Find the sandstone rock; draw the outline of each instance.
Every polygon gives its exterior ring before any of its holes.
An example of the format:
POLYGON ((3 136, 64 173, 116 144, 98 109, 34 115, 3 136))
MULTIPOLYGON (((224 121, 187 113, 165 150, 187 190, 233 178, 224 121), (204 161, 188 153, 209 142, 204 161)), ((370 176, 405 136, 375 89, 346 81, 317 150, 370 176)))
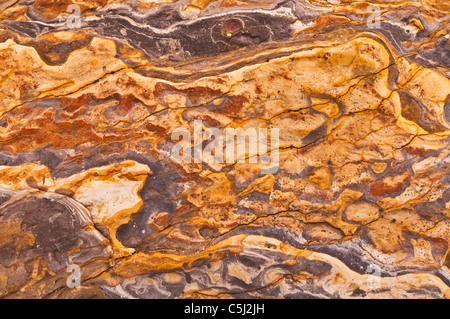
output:
POLYGON ((125 1, 40 1, 31 2, 0 2, 0 252, 0 298, 450 298, 450 150, 450 45, 447 24, 450 8, 445 1, 258 1, 203 0, 125 1), (81 271, 79 287, 68 285, 73 267, 81 271), (246 134, 225 140, 227 131, 246 134), (372 8, 379 8, 380 17, 374 17, 372 8), (182 162, 175 158, 183 152, 182 162))

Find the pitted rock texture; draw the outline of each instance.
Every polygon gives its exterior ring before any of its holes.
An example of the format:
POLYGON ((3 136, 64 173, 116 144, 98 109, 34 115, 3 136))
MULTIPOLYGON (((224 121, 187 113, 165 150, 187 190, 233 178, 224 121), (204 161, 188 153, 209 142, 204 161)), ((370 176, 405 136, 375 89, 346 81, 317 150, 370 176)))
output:
POLYGON ((446 1, 338 1, 293 0, 236 1, 232 0, 96 1, 0 1, 0 298, 450 298, 450 3, 446 1), (279 142, 262 149, 249 147, 244 161, 215 162, 211 157, 178 162, 171 152, 179 141, 172 136, 182 128, 199 138, 192 147, 205 149, 211 141, 206 132, 213 128, 223 132, 227 129, 279 131, 279 142), (68 265, 78 265, 82 273, 80 287, 68 287, 68 265), (267 163, 251 159, 278 154, 278 167, 267 170, 267 163))

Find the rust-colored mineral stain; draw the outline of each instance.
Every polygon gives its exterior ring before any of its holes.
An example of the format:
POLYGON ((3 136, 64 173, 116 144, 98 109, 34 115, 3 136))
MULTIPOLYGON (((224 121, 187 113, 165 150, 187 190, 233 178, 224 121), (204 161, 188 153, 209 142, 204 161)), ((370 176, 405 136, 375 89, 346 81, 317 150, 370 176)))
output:
POLYGON ((370 194, 377 197, 393 194, 400 192, 405 187, 409 184, 409 180, 411 176, 411 174, 406 174, 402 180, 395 182, 390 183, 386 181, 381 181, 373 184, 370 190, 370 194))
POLYGON ((91 9, 95 9, 103 6, 108 2, 105 0, 100 0, 77 2, 78 1, 68 0, 57 1, 51 0, 37 0, 33 6, 34 10, 40 14, 43 18, 50 20, 54 19, 60 14, 66 12, 69 5, 74 4, 79 5, 82 14, 85 10, 91 9))
POLYGON ((225 33, 227 37, 231 37, 232 36, 243 28, 244 26, 243 22, 239 19, 235 18, 233 18, 225 21, 224 25, 225 29, 225 33))

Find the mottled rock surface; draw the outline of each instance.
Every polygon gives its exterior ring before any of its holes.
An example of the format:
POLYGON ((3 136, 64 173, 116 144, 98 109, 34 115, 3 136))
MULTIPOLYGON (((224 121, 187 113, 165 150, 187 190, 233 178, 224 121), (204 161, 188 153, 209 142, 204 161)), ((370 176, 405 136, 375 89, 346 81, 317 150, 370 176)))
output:
POLYGON ((0 298, 450 298, 450 1, 435 0, 412 1, 386 0, 359 2, 343 0, 223 0, 37 1, 0 1, 0 298), (210 129, 279 130, 278 146, 273 141, 264 149, 249 146, 243 160, 218 162, 207 156, 176 160, 172 151, 181 142, 172 136, 181 129, 192 133, 195 149, 206 149, 212 140, 206 134, 210 129), (70 264, 80 268, 80 286, 69 286, 70 264), (274 168, 260 158, 277 153, 279 165, 274 168))

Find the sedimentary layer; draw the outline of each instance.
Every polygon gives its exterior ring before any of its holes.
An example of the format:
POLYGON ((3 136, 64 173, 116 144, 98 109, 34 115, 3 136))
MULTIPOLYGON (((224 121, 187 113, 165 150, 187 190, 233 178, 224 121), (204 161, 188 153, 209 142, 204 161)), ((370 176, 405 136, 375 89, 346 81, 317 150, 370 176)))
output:
POLYGON ((450 32, 449 1, 329 1, 301 0, 275 1, 193 0, 135 1, 0 1, 0 298, 450 298, 450 32), (279 138, 262 149, 248 146, 243 160, 217 161, 210 156, 174 158, 174 147, 183 146, 204 150, 213 142, 206 132, 267 130, 267 142, 277 129, 279 138), (80 267, 80 285, 68 286, 70 264, 80 267), (177 132, 189 132, 189 140, 174 139, 177 132), (264 156, 272 158, 271 164, 261 160, 264 156))

